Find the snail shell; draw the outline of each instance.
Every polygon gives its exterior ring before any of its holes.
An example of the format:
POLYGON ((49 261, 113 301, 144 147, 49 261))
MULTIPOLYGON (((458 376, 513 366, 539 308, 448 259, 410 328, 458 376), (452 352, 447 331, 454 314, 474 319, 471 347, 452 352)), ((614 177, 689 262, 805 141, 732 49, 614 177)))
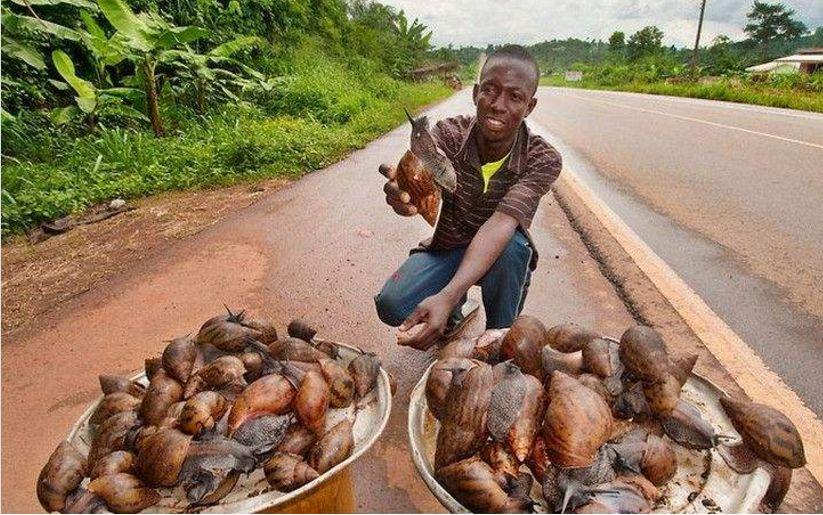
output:
POLYGON ((276 415, 283 414, 291 408, 296 391, 292 383, 283 376, 278 374, 271 374, 262 377, 248 386, 243 392, 238 395, 233 405, 228 418, 228 434, 231 435, 248 419, 261 414, 271 414, 276 415))
POLYGON ((140 418, 150 425, 159 425, 161 421, 165 418, 169 407, 183 398, 183 388, 181 384, 161 369, 155 375, 150 382, 139 409, 140 418))
POLYGON ((524 461, 532 448, 536 434, 543 418, 544 404, 543 386, 533 375, 523 374, 516 365, 506 362, 495 366, 504 368, 503 377, 494 388, 491 395, 488 412, 487 425, 490 433, 495 440, 506 443, 520 462, 524 461))
POLYGON ((312 447, 316 440, 316 435, 311 431, 297 422, 289 427, 283 440, 278 446, 277 450, 284 453, 305 456, 306 452, 312 447))
POLYGON ((126 441, 127 435, 141 425, 136 412, 132 411, 121 412, 110 417, 99 426, 91 444, 88 457, 89 464, 96 464, 97 460, 113 451, 126 449, 126 441))
POLYGON ((522 315, 516 318, 509 330, 503 338, 500 353, 502 360, 512 359, 517 366, 525 373, 532 375, 542 381, 543 375, 541 360, 541 353, 546 337, 546 328, 537 318, 526 315, 522 315))
POLYGON ((202 391, 186 401, 177 419, 177 423, 181 431, 193 435, 198 435, 203 431, 212 429, 228 408, 228 404, 223 396, 216 392, 212 391, 202 391))
POLYGON ((673 478, 677 468, 677 461, 675 453, 671 446, 663 439, 654 435, 649 435, 640 465, 642 474, 655 486, 660 486, 665 484, 673 478))
POLYGON ((437 219, 441 196, 440 189, 435 183, 432 173, 424 166, 422 161, 411 151, 406 151, 399 162, 396 169, 396 178, 399 188, 409 194, 411 204, 417 207, 418 213, 433 227, 437 219))
POLYGON ((244 316, 241 322, 243 326, 253 329, 259 332, 259 334, 256 339, 261 343, 266 345, 277 340, 278 336, 276 328, 272 322, 266 318, 257 316, 250 317, 248 316, 244 316))
POLYGON ((287 332, 290 337, 297 338, 310 343, 317 333, 317 330, 312 327, 309 323, 301 319, 294 319, 289 324, 287 328, 287 332))
POLYGON ((40 503, 48 512, 60 511, 65 507, 67 496, 79 486, 86 474, 87 464, 86 460, 70 442, 62 441, 50 456, 46 464, 39 474, 37 482, 37 496, 40 503))
POLYGON ((122 376, 103 374, 98 377, 103 394, 111 394, 117 392, 124 392, 138 398, 142 398, 146 390, 145 386, 137 382, 122 376))
POLYGON ((453 376, 456 370, 467 370, 476 366, 479 362, 466 358, 447 358, 438 360, 432 367, 428 377, 425 390, 427 402, 427 406, 437 420, 443 419, 447 396, 453 376))
POLYGON ((468 458, 437 469, 435 473, 437 479, 450 494, 465 507, 476 513, 498 513, 506 511, 509 496, 499 483, 497 476, 489 465, 476 456, 468 458))
POLYGON ((519 463, 513 454, 511 454, 504 443, 496 442, 488 442, 480 451, 479 455, 481 459, 489 465, 494 472, 502 486, 505 486, 507 481, 506 476, 515 477, 518 475, 519 463))
POLYGON ((309 466, 320 474, 324 473, 350 456, 354 448, 353 429, 352 423, 349 419, 344 419, 326 432, 323 436, 310 451, 308 457, 307 462, 309 466))
POLYGON ((302 339, 291 337, 287 337, 271 343, 268 348, 272 357, 278 360, 287 361, 316 362, 321 359, 329 358, 329 356, 311 345, 302 339))
POLYGON ((246 371, 242 361, 238 357, 229 355, 219 357, 201 369, 198 374, 211 388, 219 388, 238 380, 242 379, 246 371))
POLYGON ((436 443, 435 464, 436 469, 464 459, 475 453, 485 442, 488 432, 486 422, 493 385, 493 372, 491 366, 483 363, 464 371, 459 371, 454 375, 446 397, 446 405, 436 443))
POLYGON ((337 409, 346 407, 350 405, 354 397, 354 381, 347 371, 335 361, 331 359, 322 359, 318 362, 322 371, 321 372, 329 387, 330 397, 329 402, 331 407, 337 409))
POLYGON ((194 366, 197 355, 196 345, 188 335, 186 336, 174 339, 167 345, 163 352, 161 360, 165 371, 173 378, 182 384, 185 384, 194 366))
POLYGON ((670 373, 671 365, 663 340, 655 330, 649 327, 637 325, 632 327, 625 331, 620 340, 619 357, 626 370, 642 381, 649 383, 661 382, 670 373))
POLYGON ((803 442, 795 425, 783 414, 775 409, 765 405, 743 400, 738 400, 727 397, 721 397, 720 402, 735 428, 741 436, 745 444, 762 459, 777 466, 792 468, 798 468, 806 465, 806 460, 803 442))
POLYGON ((161 497, 158 493, 144 484, 139 478, 127 473, 118 473, 100 477, 90 482, 87 489, 104 500, 109 509, 116 513, 136 513, 158 503, 161 497))
POLYGON ((178 481, 178 477, 182 466, 186 458, 192 437, 175 429, 165 428, 157 431, 140 442, 136 463, 136 467, 140 476, 151 486, 174 486, 178 481))
POLYGON ((665 374, 661 379, 653 383, 643 385, 643 389, 650 411, 657 416, 667 416, 673 411, 678 402, 681 390, 681 382, 672 374, 665 374))
POLYGON ((330 392, 329 387, 321 373, 313 371, 304 374, 294 400, 293 408, 296 414, 301 423, 307 428, 317 433, 322 432, 325 426, 326 412, 328 410, 330 401, 330 392))
POLYGON ((549 387, 549 402, 545 415, 542 430, 548 453, 552 463, 561 468, 584 467, 592 464, 600 448, 607 440, 611 433, 613 421, 609 407, 599 395, 573 378, 561 372, 554 372, 549 387))
POLYGON ((105 455, 96 462, 89 476, 92 480, 102 476, 119 473, 133 473, 136 457, 130 452, 122 450, 118 450, 105 455))
POLYGON ((672 359, 672 367, 671 372, 677 379, 682 386, 686 383, 694 368, 698 358, 697 354, 691 353, 683 354, 676 356, 672 359))
POLYGON ((316 479, 320 475, 312 468, 298 455, 280 452, 276 452, 264 465, 264 472, 267 480, 271 486, 280 491, 289 492, 298 488, 316 479))
POLYGON ((544 344, 560 352, 568 353, 580 351, 588 341, 600 337, 598 334, 575 324, 562 324, 551 327, 546 333, 544 344))
POLYGON ((451 358, 474 358, 484 360, 481 356, 485 357, 485 353, 478 350, 475 346, 475 340, 470 338, 461 337, 451 341, 437 351, 437 358, 440 360, 451 358))
POLYGON ((353 359, 348 366, 348 371, 354 381, 355 389, 358 398, 362 398, 372 390, 376 383, 381 364, 379 360, 374 353, 362 353, 353 359))
POLYGON ((621 366, 618 354, 620 348, 616 343, 600 338, 595 338, 587 342, 582 349, 582 357, 584 368, 588 371, 602 378, 606 378, 611 376, 618 372, 621 366))
POLYGON ((210 344, 225 352, 242 352, 248 344, 250 340, 257 339, 261 336, 261 332, 255 329, 242 325, 237 317, 229 317, 233 319, 221 319, 221 317, 215 317, 204 324, 199 331, 196 337, 196 343, 201 344, 210 344))
POLYGON ((119 412, 136 410, 141 404, 141 400, 125 392, 116 392, 105 395, 94 413, 90 418, 89 422, 94 425, 100 424, 106 420, 111 416, 119 412))

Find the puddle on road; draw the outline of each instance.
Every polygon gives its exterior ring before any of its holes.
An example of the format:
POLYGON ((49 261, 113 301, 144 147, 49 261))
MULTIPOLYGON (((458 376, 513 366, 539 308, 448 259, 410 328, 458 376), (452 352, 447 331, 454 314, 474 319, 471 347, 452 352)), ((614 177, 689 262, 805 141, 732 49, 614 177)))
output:
POLYGON ((635 198, 628 189, 598 173, 596 168, 587 159, 545 128, 539 127, 536 132, 543 133, 562 155, 566 166, 571 169, 665 261, 669 264, 692 289, 745 341, 757 352, 770 368, 783 378, 818 416, 823 415, 823 386, 816 372, 823 368, 823 353, 819 352, 823 330, 823 321, 805 313, 787 300, 787 295, 779 286, 750 272, 744 262, 722 246, 679 225, 635 198))

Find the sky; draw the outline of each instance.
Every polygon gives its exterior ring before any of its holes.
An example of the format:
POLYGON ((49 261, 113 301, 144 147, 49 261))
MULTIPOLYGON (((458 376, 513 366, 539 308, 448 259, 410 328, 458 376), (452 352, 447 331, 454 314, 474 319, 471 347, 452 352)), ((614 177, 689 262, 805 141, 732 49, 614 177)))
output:
MULTIPOLYGON (((621 30, 628 35, 647 25, 656 25, 664 31, 664 44, 689 47, 693 46, 701 0, 413 0, 381 0, 386 4, 404 10, 410 20, 416 18, 433 30, 432 44, 443 47, 452 42, 455 46, 475 46, 484 47, 488 44, 511 43, 532 44, 546 40, 574 37, 582 39, 606 39, 616 30, 621 30)), ((717 35, 724 34, 735 40, 743 39, 747 13, 753 4, 753 0, 707 0, 701 44, 708 44, 717 35)), ((811 29, 823 25, 823 0, 783 0, 784 4, 796 11, 796 16, 811 29)))

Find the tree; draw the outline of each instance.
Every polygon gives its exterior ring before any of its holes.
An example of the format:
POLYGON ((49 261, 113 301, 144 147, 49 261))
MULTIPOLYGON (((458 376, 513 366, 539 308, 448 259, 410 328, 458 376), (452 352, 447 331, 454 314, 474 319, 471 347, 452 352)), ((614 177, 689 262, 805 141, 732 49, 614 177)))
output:
POLYGON ((707 52, 707 63, 710 73, 715 74, 721 73, 740 68, 740 57, 733 51, 731 39, 725 35, 718 35, 713 41, 707 52))
POLYGON ((630 60, 636 60, 646 56, 657 54, 662 50, 662 43, 663 33, 657 26, 647 26, 633 34, 629 39, 627 46, 628 56, 630 60))
POLYGON ((609 51, 615 54, 621 55, 624 53, 626 44, 625 41, 625 33, 621 31, 615 31, 610 37, 608 41, 608 45, 609 51))
POLYGON ((744 30, 754 42, 761 45, 763 57, 767 58, 769 54, 769 45, 774 40, 781 40, 794 39, 805 34, 808 30, 805 24, 793 18, 795 11, 786 7, 782 3, 772 4, 755 0, 752 9, 746 16, 751 21, 745 26, 744 30))
POLYGON ((155 72, 157 64, 165 59, 169 52, 179 49, 188 50, 186 44, 211 34, 202 28, 191 26, 173 26, 156 14, 143 13, 139 16, 134 13, 123 0, 98 0, 98 4, 105 17, 123 38, 125 44, 131 51, 128 57, 135 65, 135 74, 142 77, 146 95, 149 118, 156 136, 163 136, 165 132, 159 110, 159 103, 157 81, 155 72))

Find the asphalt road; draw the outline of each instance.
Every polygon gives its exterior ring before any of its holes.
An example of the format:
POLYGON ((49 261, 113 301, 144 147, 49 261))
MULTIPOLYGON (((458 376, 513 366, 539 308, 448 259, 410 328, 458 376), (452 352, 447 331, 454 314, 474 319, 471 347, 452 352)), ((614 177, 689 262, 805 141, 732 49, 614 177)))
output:
POLYGON ((707 303, 749 345, 799 394, 819 417, 823 412, 823 384, 818 375, 823 366, 823 149, 823 115, 795 111, 700 100, 622 93, 552 88, 540 88, 538 106, 530 119, 546 128, 564 157, 565 166, 577 172, 707 303))
MULTIPOLYGON (((2 512, 40 512, 35 495, 36 477, 49 455, 91 401, 99 397, 98 373, 128 373, 141 368, 144 358, 160 353, 167 339, 195 330, 206 319, 222 310, 222 304, 262 311, 282 328, 296 316, 316 323, 320 335, 376 352, 398 383, 388 427, 373 448, 352 469, 357 512, 436 512, 444 510, 417 474, 408 448, 407 413, 410 392, 434 356, 395 345, 395 330, 383 325, 375 314, 373 297, 385 279, 403 262, 409 250, 432 232, 420 216, 409 219, 396 216, 385 204, 378 164, 397 161, 408 146, 409 124, 405 124, 334 165, 309 175, 287 187, 261 197, 261 201, 178 243, 25 325, 2 335, 2 512)), ((538 316, 548 325, 574 321, 605 334, 619 335, 633 320, 553 198, 547 196, 534 220, 533 235, 542 259, 533 277, 524 312, 538 316)), ((428 113, 433 119, 473 112, 468 91, 447 100, 428 113)), ((467 331, 481 332, 482 314, 467 331)), ((802 502, 804 489, 796 486, 796 499, 802 502)), ((709 357, 701 360, 701 367, 711 363, 709 357)), ((729 380, 718 374, 715 381, 729 380)))

